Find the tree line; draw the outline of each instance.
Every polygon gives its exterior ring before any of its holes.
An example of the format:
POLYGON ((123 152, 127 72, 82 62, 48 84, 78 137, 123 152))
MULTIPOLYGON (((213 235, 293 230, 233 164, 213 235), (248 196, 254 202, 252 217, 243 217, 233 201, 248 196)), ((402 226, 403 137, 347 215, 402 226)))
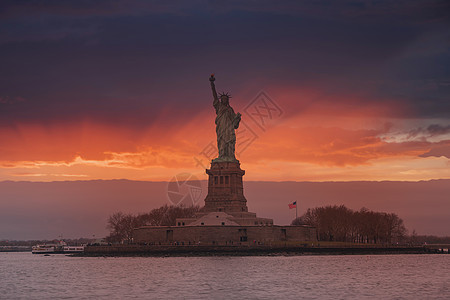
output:
POLYGON ((404 225, 403 220, 394 213, 375 212, 364 208, 358 211, 351 210, 343 205, 339 206, 335 205, 308 209, 306 213, 300 217, 293 220, 292 225, 308 225, 316 227, 317 233, 317 237, 319 241, 336 241, 358 243, 383 243, 388 244, 405 242, 407 231, 404 225))
POLYGON ((179 206, 172 206, 164 205, 164 206, 154 209, 147 213, 133 214, 126 214, 122 212, 116 212, 109 217, 107 223, 107 228, 111 232, 107 238, 107 242, 132 242, 133 233, 133 229, 139 227, 148 225, 151 226, 172 226, 176 225, 176 218, 187 218, 194 217, 196 212, 198 212, 200 208, 199 206, 193 206, 185 207, 181 205, 179 206))

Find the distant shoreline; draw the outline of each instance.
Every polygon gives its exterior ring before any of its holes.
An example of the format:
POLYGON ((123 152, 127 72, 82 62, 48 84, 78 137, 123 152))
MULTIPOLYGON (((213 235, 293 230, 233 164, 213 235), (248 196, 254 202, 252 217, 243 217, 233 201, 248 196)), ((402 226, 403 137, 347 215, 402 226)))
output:
POLYGON ((115 246, 89 246, 85 248, 85 252, 72 255, 78 257, 82 256, 87 257, 101 257, 105 256, 116 257, 124 256, 129 257, 190 257, 213 256, 290 256, 313 255, 352 255, 393 254, 429 254, 444 253, 437 248, 433 248, 421 246, 417 247, 297 247, 280 247, 258 246, 154 246, 132 245, 119 245, 115 246))

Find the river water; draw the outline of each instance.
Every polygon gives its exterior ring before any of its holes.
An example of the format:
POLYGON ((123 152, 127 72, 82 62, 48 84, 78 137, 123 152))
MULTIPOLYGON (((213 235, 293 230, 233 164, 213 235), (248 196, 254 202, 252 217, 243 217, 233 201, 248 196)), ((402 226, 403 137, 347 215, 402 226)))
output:
POLYGON ((59 255, 44 256, 27 253, 0 253, 0 299, 41 299, 45 298, 66 299, 122 299, 126 298, 145 299, 339 299, 450 299, 450 255, 374 255, 320 256, 206 257, 175 257, 165 258, 143 257, 90 258, 59 255))

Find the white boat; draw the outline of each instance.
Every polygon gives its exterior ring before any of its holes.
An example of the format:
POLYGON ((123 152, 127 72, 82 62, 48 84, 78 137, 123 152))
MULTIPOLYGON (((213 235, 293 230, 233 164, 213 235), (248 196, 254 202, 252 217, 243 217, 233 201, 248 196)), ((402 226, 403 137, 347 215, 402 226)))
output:
POLYGON ((32 247, 32 253, 35 254, 43 254, 56 253, 57 249, 57 245, 55 244, 40 244, 42 245, 37 245, 32 247))
POLYGON ((58 241, 58 243, 41 244, 32 247, 32 253, 35 254, 55 254, 74 253, 79 253, 84 251, 84 246, 69 246, 63 241, 58 241))

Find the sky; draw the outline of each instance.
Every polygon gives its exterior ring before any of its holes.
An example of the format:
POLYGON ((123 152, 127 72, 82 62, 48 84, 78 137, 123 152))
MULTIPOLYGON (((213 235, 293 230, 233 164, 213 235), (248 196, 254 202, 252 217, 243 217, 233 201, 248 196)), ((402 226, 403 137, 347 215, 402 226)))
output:
MULTIPOLYGON (((174 187, 166 182, 123 180, 78 180, 80 181, 23 182, 4 181, 0 183, 0 215, 0 240, 54 239, 60 236, 66 238, 93 237, 104 237, 110 232, 106 227, 108 217, 116 212, 136 214, 146 212, 166 204, 177 204, 176 200, 187 206, 192 204, 203 206, 207 191, 207 181, 200 181, 200 195, 195 198, 184 197, 180 200, 170 196, 169 192, 175 192, 174 187)), ((362 207, 372 211, 394 213, 402 219, 410 235, 415 230, 418 235, 427 235, 450 236, 450 202, 448 198, 450 191, 450 179, 416 182, 394 182, 390 181, 376 182, 371 181, 353 182, 288 182, 244 181, 244 192, 249 210, 258 216, 273 219, 275 225, 289 225, 296 215, 296 209, 289 209, 287 205, 295 199, 297 203, 297 212, 300 217, 310 208, 331 205, 343 205, 358 212, 362 207)), ((179 191, 184 195, 186 186, 179 191)))
POLYGON ((450 178, 450 3, 446 1, 422 0, 388 1, 138 1, 5 1, 0 7, 0 181, 45 181, 115 179, 166 181, 180 173, 189 173, 206 180, 205 170, 215 154, 215 115, 208 78, 214 72, 218 91, 231 92, 231 106, 242 114, 242 122, 237 134, 237 153, 247 180, 272 181, 414 181, 450 178))

